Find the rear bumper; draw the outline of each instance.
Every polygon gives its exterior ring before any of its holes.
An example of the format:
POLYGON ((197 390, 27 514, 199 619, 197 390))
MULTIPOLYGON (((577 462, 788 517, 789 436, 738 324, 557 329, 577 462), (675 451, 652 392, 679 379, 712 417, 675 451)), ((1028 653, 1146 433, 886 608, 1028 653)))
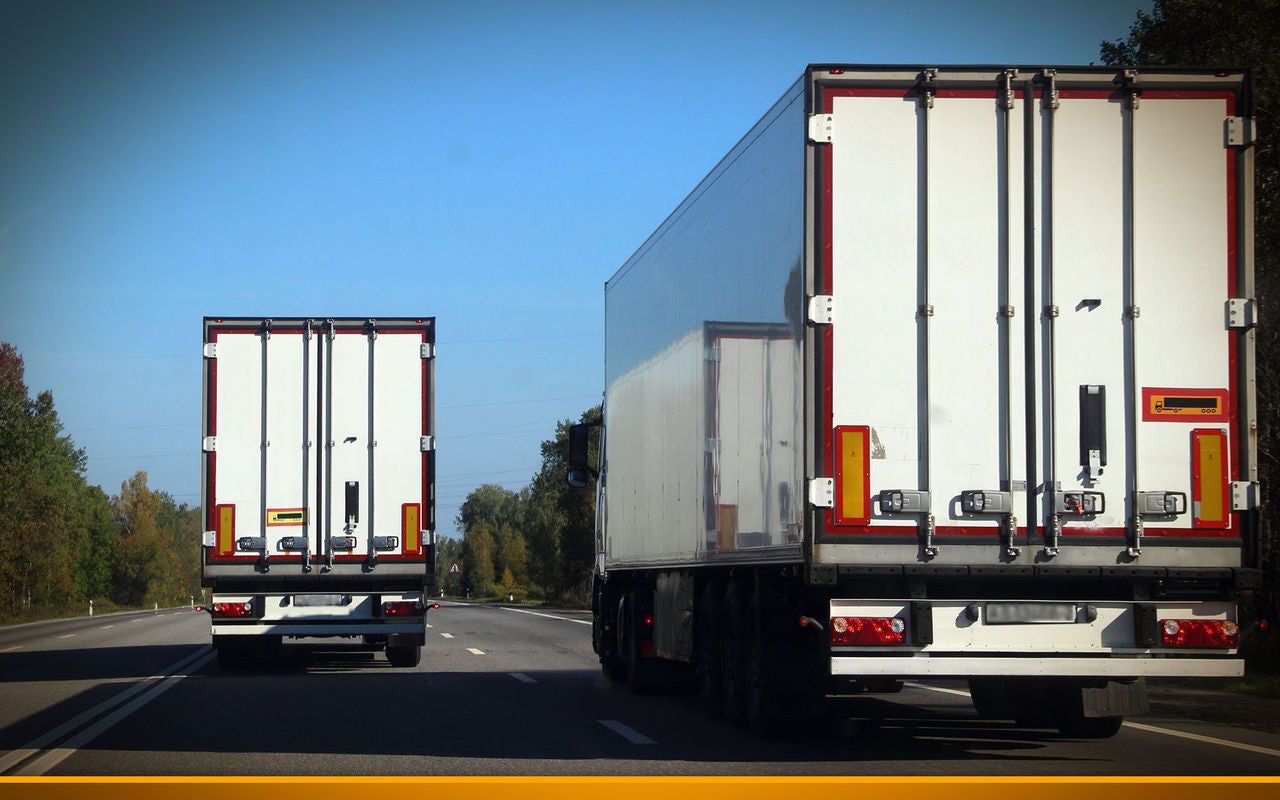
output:
POLYGON ((1212 620, 1235 625, 1236 609, 1232 603, 1184 601, 1136 602, 1112 601, 866 600, 831 600, 831 617, 893 619, 902 634, 898 642, 832 646, 829 671, 836 676, 950 677, 995 676, 1106 678, 1173 677, 1234 677, 1243 675, 1244 665, 1235 648, 1174 647, 1164 642, 1160 633, 1163 620, 1212 620))
POLYGON ((421 592, 397 593, 372 595, 344 594, 292 594, 214 595, 212 603, 252 603, 253 613, 246 617, 211 617, 211 633, 216 636, 272 636, 305 637, 361 636, 410 636, 421 638, 425 633, 426 609, 420 614, 401 616, 387 616, 382 608, 385 601, 426 603, 421 592))
POLYGON ((1020 657, 841 656, 831 658, 831 675, 836 676, 877 676, 955 678, 978 676, 1093 677, 1118 678, 1160 677, 1237 677, 1244 674, 1244 661, 1238 658, 1020 657))

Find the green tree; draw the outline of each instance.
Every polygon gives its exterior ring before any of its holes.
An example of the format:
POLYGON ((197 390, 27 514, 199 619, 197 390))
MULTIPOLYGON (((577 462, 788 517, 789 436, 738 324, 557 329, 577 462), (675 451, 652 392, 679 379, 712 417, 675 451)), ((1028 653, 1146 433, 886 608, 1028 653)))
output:
POLYGON ((1277 129, 1277 82, 1280 78, 1280 0, 1237 0, 1228 4, 1213 0, 1157 0, 1150 15, 1139 10, 1127 38, 1101 43, 1101 60, 1109 65, 1199 65, 1208 67, 1251 68, 1253 111, 1261 140, 1255 147, 1255 293, 1262 322, 1256 330, 1259 475, 1265 493, 1260 548, 1268 579, 1265 586, 1274 605, 1280 592, 1280 544, 1276 522, 1280 515, 1280 424, 1280 323, 1280 182, 1280 149, 1274 145, 1277 129))
MULTIPOLYGON (((595 555, 594 533, 595 499, 593 492, 570 488, 566 481, 569 419, 557 424, 555 437, 541 443, 542 467, 531 483, 525 522, 525 534, 529 549, 529 565, 532 580, 546 587, 550 595, 566 600, 583 601, 586 597, 595 555)), ((578 421, 589 422, 600 420, 601 408, 597 406, 584 412, 578 421)), ((597 463, 596 443, 592 440, 591 463, 597 463)))
POLYGON ((438 585, 449 595, 459 596, 463 594, 465 589, 461 573, 455 574, 451 573, 452 566, 456 564, 461 569, 463 546, 462 540, 456 538, 440 536, 436 561, 438 585))
POLYGON ((467 532, 463 541, 462 564, 464 590, 469 590, 473 596, 493 594, 495 580, 494 561, 496 542, 493 534, 486 523, 475 523, 467 532))
POLYGON ((4 343, 0 345, 0 617, 15 618, 68 612, 75 593, 76 552, 71 531, 75 498, 83 491, 85 455, 62 431, 51 392, 42 392, 32 399, 25 383, 25 362, 11 344, 4 343))
POLYGON ((527 585, 527 563, 528 559, 526 543, 523 537, 513 526, 504 524, 496 531, 495 574, 500 575, 510 573, 514 585, 527 585))
POLYGON ((477 524, 486 524, 491 530, 496 530, 505 525, 515 525, 518 521, 520 513, 520 499, 517 493, 495 484, 483 484, 471 492, 460 507, 456 521, 459 527, 464 533, 477 524))
POLYGON ((84 484, 73 503, 72 526, 71 535, 76 558, 73 579, 76 598, 82 602, 107 598, 112 594, 111 571, 111 560, 117 536, 117 531, 112 516, 110 501, 100 487, 84 484))

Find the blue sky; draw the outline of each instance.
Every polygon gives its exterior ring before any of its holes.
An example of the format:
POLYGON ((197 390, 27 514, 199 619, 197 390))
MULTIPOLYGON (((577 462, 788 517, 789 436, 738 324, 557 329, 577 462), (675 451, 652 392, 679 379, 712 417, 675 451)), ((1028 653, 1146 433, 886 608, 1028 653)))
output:
POLYGON ((733 1, 366 2, 0 1, 0 338, 23 353, 30 391, 52 390, 65 429, 88 456, 86 478, 112 496, 135 471, 146 470, 150 485, 193 507, 199 503, 202 316, 434 316, 438 319, 438 528, 451 535, 458 504, 481 482, 519 489, 540 466, 539 443, 600 399, 603 377, 602 284, 810 63, 1075 65, 1097 61, 1100 41, 1123 37, 1145 1, 1084 0, 1041 9, 1018 2, 787 2, 733 1))

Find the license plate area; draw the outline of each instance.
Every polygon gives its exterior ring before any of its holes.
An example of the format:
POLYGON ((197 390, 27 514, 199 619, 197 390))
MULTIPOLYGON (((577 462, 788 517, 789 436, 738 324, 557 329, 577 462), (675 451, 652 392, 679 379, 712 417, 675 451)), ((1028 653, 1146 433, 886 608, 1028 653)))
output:
POLYGON ((984 623, 990 625, 1041 624, 1070 624, 1077 622, 1077 606, 1073 603, 992 602, 984 605, 984 623))
POLYGON ((341 594, 309 594, 305 595, 294 595, 292 600, 294 607, 337 607, 350 605, 352 600, 351 595, 341 594))

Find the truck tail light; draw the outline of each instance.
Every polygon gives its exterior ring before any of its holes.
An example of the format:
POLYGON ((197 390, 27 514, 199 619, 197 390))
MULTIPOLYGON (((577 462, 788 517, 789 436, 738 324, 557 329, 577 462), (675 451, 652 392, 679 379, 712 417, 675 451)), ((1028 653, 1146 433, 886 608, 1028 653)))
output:
POLYGON ((383 615, 387 617, 396 617, 419 616, 425 614, 425 606, 421 600, 413 600, 411 601, 392 601, 384 602, 382 606, 383 615))
POLYGON ((1163 647, 1171 647, 1233 649, 1239 645, 1239 633, 1238 626, 1234 621, 1227 620, 1179 619, 1165 619, 1160 621, 1163 647))
POLYGON ((243 602, 216 602, 211 605, 211 615, 216 618, 242 618, 251 616, 253 612, 253 606, 252 601, 247 601, 243 602))
POLYGON ((836 645, 899 645, 905 642, 905 621, 897 617, 832 617, 831 622, 831 644, 836 645))

